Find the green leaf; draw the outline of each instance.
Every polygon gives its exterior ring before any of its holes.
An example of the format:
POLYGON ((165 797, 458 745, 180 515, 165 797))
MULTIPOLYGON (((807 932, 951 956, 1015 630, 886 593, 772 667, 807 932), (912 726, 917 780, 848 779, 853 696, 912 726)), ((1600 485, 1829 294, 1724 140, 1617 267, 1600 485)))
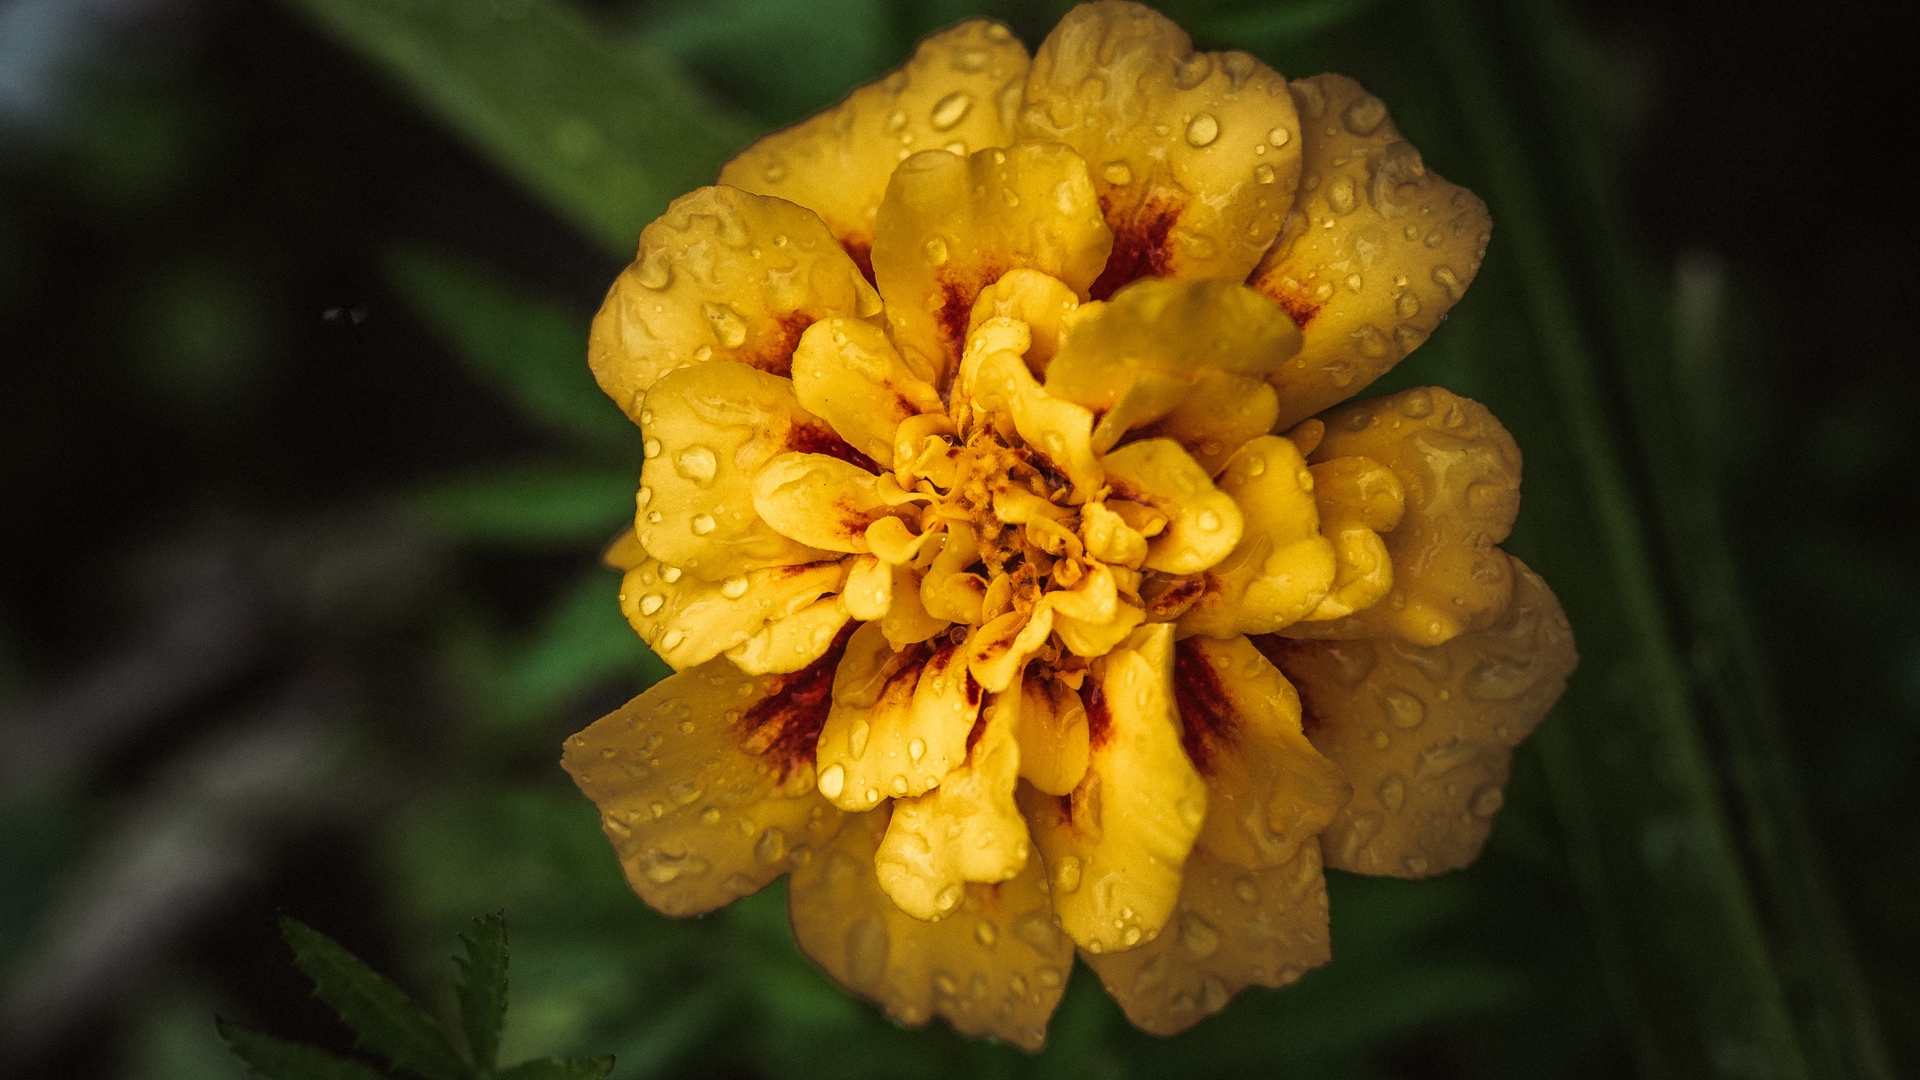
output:
POLYGON ((632 518, 636 470, 553 464, 535 464, 507 467, 443 481, 416 493, 409 502, 432 524, 470 542, 522 545, 602 545, 632 518))
POLYGON ((443 337, 480 378, 526 413, 557 432, 601 445, 631 445, 637 430, 596 385, 586 363, 587 318, 556 303, 530 297, 505 282, 457 258, 424 250, 404 248, 390 252, 385 264, 388 277, 418 315, 443 337))
POLYGON ((279 1039, 216 1018, 216 1029, 233 1054, 247 1065, 254 1074, 272 1080, 386 1080, 385 1074, 363 1063, 338 1057, 316 1048, 279 1039))
POLYGON ((720 164, 752 136, 750 126, 719 110, 656 53, 626 45, 567 4, 543 0, 286 0, 350 47, 380 66, 431 113, 463 136, 614 254, 630 259, 639 231, 681 193, 712 182, 720 164))
POLYGON ((292 918, 281 918, 282 935, 295 953, 295 962, 314 982, 316 996, 332 1008, 358 1036, 359 1044, 385 1057, 396 1067, 427 1080, 469 1080, 475 1073, 459 1056, 433 1019, 400 989, 328 937, 292 918))
POLYGON ((610 1073, 615 1063, 614 1056, 558 1059, 553 1058, 530 1061, 496 1073, 497 1080, 600 1080, 610 1073))
POLYGON ((629 680, 635 693, 670 673, 670 669, 642 643, 619 611, 617 579, 602 568, 583 576, 545 615, 531 639, 507 657, 491 690, 490 713, 499 721, 509 723, 544 718, 578 692, 603 681, 629 680))
POLYGON ((508 1005, 508 936, 504 918, 500 913, 474 918, 470 932, 459 936, 466 954, 456 958, 460 973, 456 986, 463 1024, 475 1066, 483 1071, 496 1067, 499 1043, 508 1005))

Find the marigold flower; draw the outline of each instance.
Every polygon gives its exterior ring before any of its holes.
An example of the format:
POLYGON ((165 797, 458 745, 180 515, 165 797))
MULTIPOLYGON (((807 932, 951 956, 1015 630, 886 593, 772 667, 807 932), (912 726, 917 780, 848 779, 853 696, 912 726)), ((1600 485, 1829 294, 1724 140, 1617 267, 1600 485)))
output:
POLYGON ((836 979, 910 1025, 940 1013, 959 1030, 1038 1048, 1078 950, 1139 1027, 1171 1034, 1218 1010, 1245 985, 1282 986, 1331 957, 1323 867, 1415 878, 1465 866, 1485 842, 1516 745, 1552 706, 1575 662, 1570 630, 1546 584, 1499 548, 1517 515, 1520 453, 1483 406, 1432 387, 1340 406, 1424 340, 1475 276, 1491 227, 1481 200, 1428 170, 1375 97, 1337 74, 1288 81, 1248 54, 1197 52, 1174 24, 1138 4, 1102 2, 1071 11, 1032 58, 1004 26, 974 20, 925 40, 902 69, 799 125, 760 140, 647 228, 594 324, 590 360, 600 383, 644 431, 636 528, 610 550, 631 624, 676 673, 567 742, 564 764, 595 804, 635 891, 663 913, 697 915, 759 890, 784 872, 799 945, 836 979))

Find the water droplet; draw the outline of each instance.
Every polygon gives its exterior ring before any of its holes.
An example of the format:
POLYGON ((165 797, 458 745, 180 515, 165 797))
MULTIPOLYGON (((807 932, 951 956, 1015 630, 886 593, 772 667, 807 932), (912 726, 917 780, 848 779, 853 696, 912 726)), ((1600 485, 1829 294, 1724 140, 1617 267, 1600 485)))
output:
POLYGON ((1260 899, 1258 890, 1252 879, 1245 877, 1240 877, 1235 880, 1232 887, 1235 895, 1241 902, 1250 905, 1256 904, 1260 899))
POLYGON ((1387 111, 1383 101, 1369 93, 1350 104, 1343 114, 1343 121, 1348 130, 1358 136, 1366 137, 1372 134, 1386 118, 1387 111))
POLYGON ((1475 759, 1478 755, 1475 746, 1462 741, 1456 740, 1426 748, 1418 757, 1414 771, 1417 779, 1430 779, 1443 775, 1475 759))
POLYGON ((737 348, 744 344, 747 334, 747 326, 741 315, 728 304, 708 301, 703 306, 704 312, 712 324, 719 344, 727 348, 737 348))
POLYGON ((953 60, 954 69, 967 73, 973 73, 984 70, 991 57, 989 50, 978 48, 967 48, 956 51, 953 60))
POLYGON ((1063 893, 1072 893, 1080 887, 1082 875, 1082 864, 1078 857, 1069 855, 1064 857, 1055 871, 1053 884, 1057 891, 1063 893))
POLYGON ((948 246, 941 237, 933 237, 925 242, 923 246, 923 254, 926 260, 930 265, 937 266, 945 265, 949 257, 948 246))
POLYGON ((964 887, 958 883, 950 883, 938 891, 934 900, 936 909, 941 912, 949 912, 956 908, 964 897, 964 887))
POLYGON ((725 581, 721 588, 722 595, 728 599, 739 599, 748 591, 748 580, 743 576, 736 576, 725 581))
POLYGON ((897 797, 904 797, 908 789, 908 779, 903 775, 896 775, 892 780, 890 784, 890 789, 893 795, 897 797))
POLYGON ((903 111, 896 110, 888 116, 885 125, 885 131, 890 134, 898 132, 906 126, 908 119, 903 111))
POLYGON ((693 877, 705 873, 711 865, 697 854, 690 853, 674 856, 655 848, 641 858, 641 870, 648 880, 656 884, 665 885, 684 877, 693 877))
POLYGON ((660 641, 660 647, 664 650, 673 650, 685 639, 684 631, 676 628, 668 631, 660 641))
POLYGON ((720 821, 721 815, 720 811, 714 807, 708 807, 701 812, 700 819, 702 823, 709 826, 716 825, 720 821))
POLYGON ((1043 986, 1050 988, 1059 986, 1063 980, 1063 975, 1056 969, 1049 967, 1041 967, 1035 971, 1036 980, 1043 986))
POLYGON ((1208 113, 1202 113, 1197 115, 1190 121, 1186 130, 1186 140, 1190 146, 1197 148, 1208 146, 1219 137, 1219 123, 1213 115, 1208 113))
POLYGON ((1254 175, 1257 182, 1263 185, 1271 185, 1275 179, 1275 172, 1270 165, 1262 164, 1255 167, 1254 175))
POLYGON ((787 173, 784 165, 776 158, 768 163, 763 172, 763 179, 770 183, 777 183, 784 179, 787 173))
POLYGON ((974 936, 977 942, 984 947, 991 947, 997 942, 997 929, 991 921, 982 920, 976 927, 974 936))
POLYGON ((1112 161, 1102 167, 1101 174, 1102 179, 1113 186, 1124 186, 1130 183, 1132 179, 1131 167, 1124 161, 1112 161))
POLYGON ((1431 272, 1431 277, 1434 282, 1442 286, 1453 300, 1458 301, 1464 294, 1466 287, 1451 268, 1443 264, 1435 266, 1431 272))
POLYGON ((1409 290, 1401 295, 1396 304, 1396 311, 1399 317, 1403 319, 1411 318, 1418 314, 1420 307, 1418 298, 1413 291, 1409 290))
POLYGON ((1181 90, 1189 90, 1197 86, 1207 78, 1212 69, 1212 59, 1207 53, 1194 53, 1177 64, 1175 74, 1175 86, 1181 90))
POLYGON ((664 600, 660 594, 647 594, 641 600, 639 610, 643 616, 650 616, 656 613, 663 606, 664 600))
POLYGON ((685 806, 698 799, 704 791, 697 780, 683 780, 669 787, 666 793, 670 799, 678 805, 685 806))
POLYGON ((653 496, 653 492, 651 487, 642 485, 638 490, 636 497, 637 506, 644 508, 650 503, 653 496))
POLYGON ((717 527, 715 520, 710 514, 702 513, 694 516, 691 521, 691 530, 696 535, 706 535, 712 532, 717 527))
POLYGON ((934 130, 944 132, 954 127, 966 116, 973 103, 972 95, 964 91, 956 91, 945 96, 935 105, 931 115, 931 122, 934 130))
POLYGON ((908 748, 909 752, 910 761, 916 763, 924 756, 926 749, 926 744, 924 740, 919 738, 914 738, 910 743, 908 748))
POLYGON ((1268 142, 1276 148, 1285 146, 1291 139, 1290 130, 1284 127, 1275 127, 1268 132, 1268 142))
POLYGON ((667 566, 662 569, 661 574, 662 580, 669 584, 676 583, 681 577, 683 572, 679 567, 667 566))
POLYGON ((769 864, 776 864, 782 860, 787 853, 786 839, 783 830, 776 825, 765 830, 755 844, 755 855, 762 861, 769 864))
POLYGON ((1012 187, 1002 188, 1001 194, 1003 203, 1010 208, 1019 206, 1020 200, 1018 193, 1012 187))
POLYGON ((643 452, 645 457, 650 459, 658 456, 662 449, 661 442, 657 439, 647 439, 643 444, 643 452))
POLYGON ((819 774, 818 781, 818 788, 823 795, 830 799, 837 798, 843 790, 845 781, 845 771, 842 765, 836 762, 830 765, 819 774))
POLYGON ((1397 812, 1404 803, 1406 791, 1404 780, 1398 774, 1390 774, 1381 781, 1377 792, 1380 802, 1391 812, 1397 812))
POLYGON ((665 249, 651 249, 641 258, 636 280, 644 287, 653 290, 664 290, 671 282, 671 261, 665 249))
POLYGON ((1468 808, 1473 815, 1484 818, 1493 816, 1503 805, 1504 798, 1502 790, 1499 785, 1486 785, 1476 790, 1470 798, 1468 808))
POLYGON ((858 720, 850 731, 849 742, 850 756, 856 759, 862 757, 868 744, 870 733, 870 724, 865 720, 858 720))
POLYGON ((1385 688, 1379 691, 1378 696, 1384 714, 1389 723, 1404 730, 1415 728, 1425 719, 1426 707, 1420 700, 1404 690, 1396 688, 1385 688))
POLYGON ((1355 186, 1351 178, 1341 177, 1328 186, 1327 197, 1328 203, 1335 213, 1344 215, 1354 210, 1356 205, 1356 197, 1355 186))
POLYGON ((1218 530, 1223 523, 1216 512, 1209 510, 1201 513, 1196 522, 1202 531, 1210 532, 1218 530))
POLYGON ((717 458, 713 450, 707 447, 695 445, 684 450, 675 457, 675 470, 681 477, 691 480, 704 488, 713 481, 717 471, 717 458))
POLYGON ((1410 873, 1416 875, 1422 875, 1426 873, 1430 865, 1427 858, 1417 853, 1407 855, 1403 860, 1403 864, 1410 873))
POLYGON ((1196 959, 1203 960, 1212 955, 1220 946, 1220 935, 1212 925, 1198 915, 1191 912, 1181 912, 1180 917, 1180 941, 1186 951, 1196 959))

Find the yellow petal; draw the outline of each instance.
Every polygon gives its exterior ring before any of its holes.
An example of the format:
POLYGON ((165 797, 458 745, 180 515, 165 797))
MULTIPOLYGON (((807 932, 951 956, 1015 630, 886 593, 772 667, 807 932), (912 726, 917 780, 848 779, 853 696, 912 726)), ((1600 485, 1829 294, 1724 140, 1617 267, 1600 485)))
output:
POLYGON ((803 333, 793 357, 792 375, 798 401, 807 411, 827 421, 850 445, 875 461, 892 461, 895 436, 901 423, 917 414, 943 411, 943 405, 932 385, 912 375, 881 328, 861 320, 835 318, 818 321, 803 333))
POLYGON ((1557 699, 1577 661, 1570 629, 1553 594, 1539 577, 1515 560, 1516 586, 1512 604, 1500 624, 1429 649, 1397 641, 1301 641, 1275 636, 1255 640, 1301 692, 1308 736, 1351 780, 1355 795, 1322 836, 1327 864, 1342 870, 1414 878, 1462 867, 1477 856, 1501 802, 1512 750, 1535 727, 1557 699))
POLYGON ((638 538, 633 528, 629 526, 607 546, 602 555, 602 563, 611 569, 617 570, 624 574, 646 561, 648 557, 639 543, 638 538))
POLYGON ((1385 466, 1371 458, 1356 456, 1330 459, 1311 466, 1315 499, 1321 518, 1320 529, 1334 544, 1337 568, 1333 586, 1313 611, 1302 617, 1307 621, 1330 621, 1372 606, 1388 593, 1393 582, 1391 554, 1380 535, 1396 528, 1404 512, 1404 491, 1397 477, 1385 466))
POLYGON ((623 576, 619 597, 620 607, 637 634, 677 672, 698 666, 760 634, 769 622, 785 619, 839 588, 844 571, 838 563, 828 562, 762 568, 719 583, 705 581, 649 558, 623 576))
POLYGON ((1194 636, 1178 642, 1175 653, 1175 692, 1182 724, 1183 746, 1208 785, 1208 812, 1198 843, 1216 857, 1241 867, 1270 867, 1293 861, 1301 847, 1324 830, 1352 793, 1339 768, 1311 745, 1302 731, 1299 698, 1284 676, 1243 636, 1222 640, 1194 636))
POLYGON ((1208 370, 1195 379, 1179 406, 1140 432, 1145 438, 1162 437, 1178 441, 1209 475, 1218 473, 1230 457, 1247 441, 1270 432, 1279 410, 1278 396, 1272 387, 1258 378, 1208 370))
POLYGON ((1087 773, 1069 797, 1058 798, 1027 787, 1020 792, 1021 805, 1050 875, 1054 908, 1063 928, 1078 943, 1096 954, 1131 948, 1160 934, 1180 892, 1180 874, 1206 815, 1206 787, 1182 750, 1172 684, 1172 627, 1164 623, 1141 627, 1126 643, 1096 662, 1092 679, 1082 694, 1089 719, 1091 755, 1087 773))
POLYGON ((616 280, 593 323, 589 344, 589 362, 602 389, 631 417, 639 421, 643 397, 663 375, 681 366, 712 361, 734 361, 784 377, 799 335, 815 320, 832 316, 869 317, 880 312, 879 297, 816 215, 800 206, 726 187, 707 187, 682 196, 641 233, 638 258, 616 280))
POLYGON ((1175 1035, 1223 1008, 1245 986, 1282 987, 1331 959, 1328 904, 1318 842, 1309 842, 1286 864, 1254 871, 1224 862, 1197 848, 1188 861, 1177 910, 1166 932, 1152 942, 1125 952, 1084 957, 1136 1027, 1161 1036, 1175 1035))
POLYGON ((969 342, 975 329, 993 318, 1007 318, 1019 321, 1029 328, 1029 344, 1022 357, 1036 376, 1043 376, 1052 357, 1058 350, 1069 321, 1079 307, 1079 299, 1074 290, 1059 280, 1037 270, 1016 267, 980 293, 969 320, 968 332, 969 342))
POLYGON ((990 1035, 1036 1052, 1045 1044, 1046 1024, 1062 993, 1072 962, 1072 943, 1053 924, 1040 861, 1032 858, 1020 875, 996 885, 969 885, 955 915, 937 922, 923 922, 903 913, 880 889, 873 860, 888 823, 888 807, 850 818, 831 847, 794 873, 789 886, 789 909, 795 937, 802 950, 843 986, 880 1004, 895 1021, 915 1027, 940 1014, 964 1035, 990 1035))
POLYGON ((1026 826, 1014 801, 1019 752, 1015 734, 1019 711, 1017 692, 1009 702, 998 696, 983 709, 982 730, 969 749, 965 761, 944 776, 936 789, 924 795, 896 800, 888 829, 874 860, 881 887, 903 911, 921 920, 945 918, 958 908, 968 882, 997 883, 1016 876, 1027 864, 1030 846, 1026 826))
POLYGON ((885 78, 856 89, 842 102, 796 125, 762 138, 722 167, 720 182, 747 190, 783 198, 814 210, 855 258, 869 269, 875 218, 892 171, 911 152, 939 148, 961 153, 1009 144, 1012 121, 1029 63, 1026 49, 1004 26, 983 20, 971 20, 923 40, 905 65, 885 78))
POLYGON ((1086 501, 1106 479, 1091 442, 1094 423, 1093 413, 1083 406, 1057 398, 1043 389, 1019 355, 1004 350, 982 355, 970 383, 961 390, 982 413, 1004 413, 1028 449, 1058 473, 1069 477, 1077 500, 1086 501))
POLYGON ((1079 696, 1063 684, 1029 675, 1022 680, 1016 733, 1019 745, 1019 777, 1048 795, 1068 795, 1081 782, 1087 770, 1090 753, 1088 716, 1079 696))
POLYGON ((870 549, 865 538, 868 527, 890 509, 878 489, 877 477, 871 472, 849 462, 824 454, 789 452, 769 460, 755 476, 752 486, 752 506, 761 519, 776 532, 801 544, 823 550, 862 554, 870 549))
POLYGON ((1344 75, 1321 75, 1291 83, 1302 125, 1305 166, 1301 189, 1285 227, 1249 283, 1286 309, 1302 329, 1305 344, 1294 360, 1269 376, 1281 393, 1282 411, 1278 424, 1284 428, 1355 395, 1427 338, 1478 273, 1492 224, 1483 203, 1473 194, 1426 169, 1417 151, 1400 136, 1381 101, 1344 75))
POLYGON ((1286 314, 1257 292, 1233 281, 1144 281, 1133 283, 1096 308, 1090 304, 1074 319, 1058 352, 1047 369, 1046 388, 1051 396, 1080 404, 1102 416, 1093 440, 1096 451, 1108 451, 1127 433, 1171 414, 1192 394, 1194 381, 1208 371, 1258 378, 1281 366, 1299 347, 1299 335, 1286 314))
POLYGON ((746 674, 786 673, 799 670, 809 665, 826 652, 851 617, 839 596, 821 599, 783 618, 772 621, 748 639, 727 650, 725 656, 746 674))
POLYGON ((863 621, 877 621, 885 616, 892 604, 893 588, 892 567, 875 556, 869 554, 859 556, 851 563, 846 583, 842 593, 843 602, 850 617, 863 621))
POLYGON ((758 890, 832 839, 843 816, 815 792, 811 745, 827 711, 837 650, 795 675, 750 677, 722 659, 671 676, 566 741, 562 764, 600 811, 603 827, 634 890, 651 906, 674 917, 704 913, 758 890))
POLYGON ((1244 52, 1193 53, 1188 35, 1168 19, 1138 4, 1106 2, 1075 7, 1054 29, 1034 57, 1020 122, 1021 137, 1056 139, 1076 147, 1094 171, 1101 201, 1116 238, 1114 254, 1094 293, 1101 298, 1140 276, 1244 280, 1278 232, 1300 178, 1300 122, 1283 78, 1244 52))
POLYGON ((753 481, 763 467, 776 456, 791 451, 823 451, 867 464, 826 425, 799 406, 790 381, 736 363, 709 363, 669 372, 648 394, 642 414, 645 439, 636 531, 641 546, 654 558, 708 581, 719 581, 766 566, 800 564, 832 557, 826 551, 794 541, 774 530, 754 510, 753 481))
POLYGON ((1513 579, 1509 556, 1495 546, 1509 535, 1520 503, 1521 454, 1509 434, 1485 407, 1440 388, 1418 388, 1349 405, 1325 414, 1326 434, 1309 459, 1316 463, 1357 455, 1374 459, 1391 470, 1404 491, 1404 512, 1396 527, 1382 537, 1392 560, 1391 587, 1384 598, 1348 617, 1325 622, 1302 622, 1287 629, 1289 635, 1346 638, 1395 635, 1420 646, 1438 645, 1459 634, 1486 628, 1501 619, 1512 593, 1513 579))
POLYGON ((921 599, 921 576, 909 566, 895 564, 892 568, 892 600, 879 625, 886 639, 896 645, 905 645, 925 641, 946 630, 951 624, 950 620, 934 617, 928 613, 921 599))
POLYGON ((1116 497, 1145 504, 1165 514, 1169 521, 1164 532, 1149 541, 1144 567, 1170 574, 1191 574, 1206 570, 1228 556, 1243 537, 1243 514, 1233 498, 1215 487, 1208 475, 1177 443, 1167 439, 1151 439, 1128 444, 1101 459, 1116 497))
POLYGON ((1219 477, 1219 489, 1233 499, 1245 516, 1246 526, 1234 551, 1205 574, 1205 592, 1180 618, 1181 633, 1225 637, 1245 633, 1270 633, 1314 611, 1335 580, 1336 564, 1333 546, 1320 534, 1310 471, 1292 441, 1274 436, 1263 436, 1246 443, 1219 477))
POLYGON ((1082 297, 1104 263, 1112 241, 1083 162, 1071 149, 1056 143, 1026 143, 962 156, 934 150, 910 157, 895 171, 879 213, 872 263, 894 341, 915 373, 942 386, 961 354, 974 305, 981 292, 1011 269, 1030 268, 1059 279, 1082 297))
POLYGON ((966 759, 968 739, 981 705, 981 689, 968 674, 963 645, 951 642, 909 645, 897 653, 879 626, 868 622, 855 631, 833 688, 833 704, 820 735, 817 754, 821 793, 845 810, 866 810, 884 798, 920 795, 934 788, 948 772, 966 759))

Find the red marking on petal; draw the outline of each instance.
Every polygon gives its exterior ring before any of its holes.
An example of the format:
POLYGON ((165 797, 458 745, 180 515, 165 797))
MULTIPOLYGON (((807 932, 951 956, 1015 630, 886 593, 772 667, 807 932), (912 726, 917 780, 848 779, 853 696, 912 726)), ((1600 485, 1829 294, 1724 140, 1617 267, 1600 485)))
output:
POLYGON ((1090 750, 1097 751, 1112 737, 1112 718, 1110 709, 1099 681, 1095 679, 1089 681, 1081 692, 1082 702, 1087 714, 1090 750))
POLYGON ((745 350, 729 358, 776 375, 790 378, 792 357, 800 337, 815 320, 813 316, 797 311, 774 316, 775 325, 753 348, 745 350))
POLYGON ((1315 317, 1323 305, 1314 303, 1305 297, 1286 292, 1279 288, 1277 283, 1262 286, 1256 283, 1255 289, 1285 311, 1298 329, 1304 330, 1315 317))
POLYGON ((805 453, 817 453, 836 458, 876 475, 882 471, 874 461, 855 449, 830 428, 824 425, 796 424, 790 428, 784 441, 789 450, 805 453))
POLYGON ((1216 755, 1230 751, 1239 723, 1232 700, 1216 671, 1198 647, 1187 639, 1175 644, 1174 698, 1182 721, 1182 744, 1194 766, 1204 776, 1212 776, 1216 755))
POLYGON ((1131 221, 1117 222, 1108 198, 1103 195, 1099 201, 1114 237, 1112 251, 1101 273, 1090 288, 1091 299, 1106 300, 1121 287, 1139 278, 1168 276, 1171 268, 1169 241, 1170 232, 1184 208, 1162 199, 1152 198, 1135 209, 1131 221))
POLYGON ((981 292, 1004 274, 1005 268, 996 263, 984 263, 970 269, 965 280, 942 274, 937 282, 941 292, 941 303, 936 319, 954 357, 960 356, 963 351, 973 308, 981 292))
POLYGON ((875 276, 871 259, 872 241, 870 237, 850 237, 840 237, 840 244, 855 264, 869 284, 875 284, 875 276))
POLYGON ((848 623, 825 654, 802 670, 780 677, 770 691, 748 708, 737 724, 743 743, 766 746, 765 754, 772 759, 782 781, 802 766, 813 766, 818 738, 831 706, 831 691, 837 667, 857 623, 848 623))

